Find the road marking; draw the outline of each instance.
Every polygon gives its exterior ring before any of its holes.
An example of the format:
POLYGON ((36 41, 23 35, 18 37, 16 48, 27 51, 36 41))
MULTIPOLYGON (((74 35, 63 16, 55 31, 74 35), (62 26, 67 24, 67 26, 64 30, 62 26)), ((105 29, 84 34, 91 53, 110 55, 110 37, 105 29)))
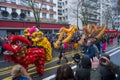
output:
POLYGON ((54 74, 48 77, 43 79, 44 80, 49 80, 55 78, 57 76, 54 74))
MULTIPOLYGON (((50 67, 45 69, 45 71, 46 71, 59 67, 61 65, 57 65, 57 66, 50 67)), ((120 47, 116 47, 118 48, 113 48, 112 50, 105 52, 107 53, 111 52, 119 48, 120 48, 120 47)), ((6 77, 8 78, 2 79, 5 80, 11 80, 11 77, 6 77)), ((30 72, 30 74, 35 74, 37 72, 30 72)), ((34 67, 29 70, 30 71, 36 68, 34 67)), ((118 52, 120 51, 118 51, 115 53, 115 51, 113 55, 116 54, 118 52)), ((75 66, 72 67, 73 69, 77 67, 75 66)), ((69 56, 73 54, 74 53, 70 54, 69 55, 69 56)), ((53 58, 57 60, 57 56, 56 58, 53 58)), ((6 72, 10 73, 10 71, 8 71, 6 72)), ((47 79, 45 80, 50 80, 48 79, 47 79)), ((56 60, 52 61, 53 62, 56 60)), ((67 54, 67 56, 68 56, 68 55, 67 54)), ((53 77, 53 76, 52 75, 52 77, 53 77)), ((51 77, 51 79, 52 79, 52 78, 51 77)))
POLYGON ((120 50, 119 50, 117 51, 116 51, 110 54, 110 56, 112 56, 118 53, 119 51, 120 53, 120 50))
POLYGON ((1 67, 0 72, 8 70, 12 68, 14 66, 10 66, 8 67, 2 68, 1 67))
MULTIPOLYGON (((53 58, 50 62, 45 63, 45 65, 49 64, 58 60, 58 57, 53 58)), ((10 67, 1 68, 0 71, 5 71, 10 69, 14 66, 8 66, 10 67)), ((109 53, 119 48, 120 48, 120 47, 116 47, 118 48, 113 48, 113 49, 106 52, 107 53, 109 53)), ((75 53, 72 51, 70 52, 65 52, 69 55, 67 55, 68 58, 70 54, 71 55, 75 53), (72 53, 71 54, 71 52, 72 52, 72 53)), ((29 67, 31 67, 35 66, 33 65, 31 66, 29 67)), ((3 62, 5 61, 0 61, 3 62)), ((1 72, 0 74, 1 76, 1 72)))
MULTIPOLYGON (((52 59, 52 61, 45 63, 45 65, 49 64, 58 60, 60 58, 56 57, 52 59)), ((10 67, 1 68, 0 71, 3 71, 1 72, 5 71, 6 71, 12 68, 14 66, 8 66, 10 67)), ((74 54, 76 53, 71 52, 73 53, 69 52, 67 52, 67 55, 65 56, 69 57, 74 54)), ((35 65, 30 65, 30 67, 35 67, 33 66, 35 65)), ((34 69, 36 68, 32 68, 34 69)), ((1 76, 1 73, 0 74, 1 76)))
MULTIPOLYGON (((14 67, 13 66, 9 68, 9 69, 4 71, 0 72, 0 76, 3 75, 10 73, 10 69, 11 70, 10 68, 14 67)), ((31 71, 37 68, 33 66, 35 65, 31 65, 29 66, 33 68, 29 68, 28 72, 29 71, 31 71)), ((69 57, 73 54, 74 54, 73 52, 72 54, 68 54, 67 57, 69 57)), ((53 66, 52 68, 50 67, 45 69, 51 70, 50 69, 54 68, 53 66)), ((58 59, 56 61, 59 59, 56 57, 58 59)))
POLYGON ((104 53, 109 53, 119 48, 120 48, 120 47, 116 47, 118 48, 114 48, 104 53))
MULTIPOLYGON (((49 80, 55 78, 55 74, 52 75, 43 79, 44 80, 49 80)), ((112 56, 118 53, 119 51, 120 53, 120 50, 116 51, 109 55, 112 56)), ((70 68, 74 69, 78 66, 75 66, 77 65, 73 66, 70 68)), ((112 49, 111 51, 113 51, 112 49)), ((115 49, 114 48, 114 50, 115 50, 115 49)))
MULTIPOLYGON (((53 60, 50 61, 45 64, 48 64, 54 62, 54 59, 55 61, 57 57, 54 57, 53 60)), ((73 53, 73 51, 69 52, 67 52, 65 53, 69 55, 69 53, 73 53)), ((0 63, 5 62, 7 62, 5 60, 1 60, 0 63)), ((59 54, 58 52, 57 54, 59 54)))
MULTIPOLYGON (((55 78, 56 74, 54 74, 46 78, 42 79, 43 80, 49 80, 55 78)), ((75 66, 77 65, 73 66, 70 68, 74 69, 78 66, 75 66)))
MULTIPOLYGON (((49 67, 51 68, 46 68, 45 71, 51 70, 52 69, 57 68, 61 65, 56 65, 58 66, 49 67)), ((74 61, 73 60, 67 63, 68 64, 74 64, 74 61)), ((37 72, 32 72, 29 74, 33 74, 37 72)))

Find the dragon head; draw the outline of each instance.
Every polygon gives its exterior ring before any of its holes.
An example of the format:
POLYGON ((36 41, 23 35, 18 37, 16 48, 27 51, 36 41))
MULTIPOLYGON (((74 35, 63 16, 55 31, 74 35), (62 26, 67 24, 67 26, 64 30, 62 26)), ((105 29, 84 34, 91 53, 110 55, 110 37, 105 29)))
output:
POLYGON ((13 55, 18 53, 22 53, 23 51, 27 49, 28 46, 32 46, 31 45, 30 41, 26 38, 21 36, 13 35, 8 37, 8 41, 6 42, 9 42, 3 45, 3 48, 7 50, 9 52, 7 54, 13 55))

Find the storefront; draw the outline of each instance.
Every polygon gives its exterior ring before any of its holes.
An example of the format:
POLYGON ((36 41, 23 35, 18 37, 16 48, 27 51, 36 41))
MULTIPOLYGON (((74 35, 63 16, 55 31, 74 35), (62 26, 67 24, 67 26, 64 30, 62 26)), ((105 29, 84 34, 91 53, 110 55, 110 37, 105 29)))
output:
MULTIPOLYGON (((4 36, 12 33, 13 34, 23 34, 25 28, 31 27, 36 25, 35 22, 26 22, 14 21, 0 20, 0 36, 4 36)), ((46 23, 41 23, 40 25, 41 31, 43 31, 44 33, 48 33, 52 34, 50 33, 54 34, 58 31, 60 31, 58 30, 62 27, 69 27, 69 24, 60 24, 46 23)))

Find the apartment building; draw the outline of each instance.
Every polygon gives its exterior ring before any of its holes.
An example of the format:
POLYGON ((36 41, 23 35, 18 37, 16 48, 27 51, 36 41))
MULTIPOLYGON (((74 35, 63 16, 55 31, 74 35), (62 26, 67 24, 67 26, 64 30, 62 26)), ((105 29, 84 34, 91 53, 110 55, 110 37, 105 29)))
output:
POLYGON ((114 3, 112 4, 113 8, 114 20, 113 27, 114 25, 115 29, 120 31, 120 1, 119 0, 115 0, 111 3, 114 3))
POLYGON ((58 11, 57 10, 58 17, 58 22, 62 22, 62 7, 63 3, 62 0, 58 0, 58 5, 57 3, 58 11))
POLYGON ((100 5, 100 25, 105 24, 107 24, 107 28, 112 29, 112 21, 110 17, 113 17, 112 10, 112 0, 101 0, 99 1, 100 5))
MULTIPOLYGON (((1 35, 9 34, 10 33, 14 32, 15 34, 19 34, 23 33, 23 29, 26 29, 24 28, 35 26, 35 20, 33 12, 31 8, 30 6, 29 8, 29 1, 31 0, 0 0, 0 23, 1 21, 0 27, 0 31, 1 35)), ((46 32, 54 33, 54 32, 59 30, 59 29, 64 26, 62 25, 69 27, 68 26, 66 23, 65 25, 63 24, 57 24, 56 22, 58 18, 57 14, 57 10, 58 10, 56 6, 57 1, 55 0, 35 0, 34 5, 34 6, 36 10, 40 10, 40 17, 39 15, 41 23, 40 26, 41 26, 41 30, 42 30, 46 32)))
MULTIPOLYGON (((58 21, 67 22, 70 24, 78 25, 81 29, 81 26, 84 26, 82 25, 84 22, 84 17, 86 17, 88 22, 86 23, 90 24, 92 23, 102 26, 100 25, 105 24, 107 23, 105 14, 107 10, 111 8, 112 10, 112 1, 110 0, 58 0, 58 21), (82 14, 86 14, 87 16, 87 17, 84 15, 82 14)), ((111 27, 112 25, 109 23, 107 24, 111 27)))
MULTIPOLYGON (((34 16, 32 10, 29 6, 29 0, 0 0, 0 11, 1 13, 0 18, 16 20, 20 20, 24 19, 26 21, 35 21, 34 18, 34 16)), ((57 9, 56 4, 56 0, 35 0, 35 1, 34 5, 36 9, 41 9, 40 12, 40 17, 42 22, 55 22, 57 19, 56 11, 57 9)))
POLYGON ((83 2, 83 6, 87 8, 87 12, 86 10, 88 17, 88 22, 89 24, 94 23, 95 24, 99 24, 100 20, 100 16, 99 5, 99 0, 84 0, 83 2), (86 5, 87 5, 87 6, 86 7, 86 5))
POLYGON ((98 7, 100 7, 96 4, 98 4, 98 0, 58 0, 58 22, 62 22, 72 24, 72 25, 76 25, 81 29, 82 29, 83 19, 84 16, 82 15, 82 11, 81 9, 85 8, 83 9, 87 8, 87 13, 86 11, 89 25, 91 23, 93 23, 98 24, 100 19, 99 20, 100 13, 98 7))

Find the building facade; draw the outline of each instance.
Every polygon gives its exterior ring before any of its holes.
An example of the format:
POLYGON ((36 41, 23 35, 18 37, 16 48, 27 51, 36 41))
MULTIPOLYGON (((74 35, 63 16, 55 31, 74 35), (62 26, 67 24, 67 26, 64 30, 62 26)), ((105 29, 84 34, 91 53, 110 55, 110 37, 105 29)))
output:
MULTIPOLYGON (((1 12, 0 18, 3 18, 15 20, 21 20, 23 17, 25 21, 35 21, 34 16, 32 10, 29 6, 29 0, 0 0, 0 14, 1 12)), ((39 17, 41 18, 41 22, 55 22, 57 19, 56 9, 57 10, 56 4, 56 0, 35 0, 34 5, 35 8, 37 9, 41 9, 40 11, 40 15, 39 17)))
POLYGON ((81 25, 85 22, 84 18, 86 18, 88 24, 89 24, 93 23, 101 26, 102 24, 106 24, 106 22, 109 27, 113 26, 112 25, 109 21, 107 23, 106 13, 108 9, 112 9, 112 0, 58 0, 58 21, 67 22, 70 24, 78 25, 80 28, 84 25, 81 25), (86 16, 87 14, 87 18, 86 16))
MULTIPOLYGON (((26 28, 30 28, 31 25, 31 27, 36 25, 36 23, 34 22, 25 22, 21 21, 20 23, 20 21, 16 21, 4 20, 0 20, 0 36, 4 36, 8 35, 12 33, 13 34, 18 34, 16 35, 23 34, 24 33, 24 29, 26 28)), ((41 31, 42 31, 46 34, 54 34, 58 32, 60 28, 64 26, 68 28, 69 26, 69 24, 62 24, 48 23, 41 23, 40 26, 41 31)))
POLYGON ((120 31, 120 15, 116 15, 115 18, 114 25, 115 29, 120 31))
POLYGON ((113 24, 116 30, 120 31, 120 1, 118 0, 114 0, 113 3, 113 8, 114 20, 114 24, 113 24))
POLYGON ((112 9, 112 0, 101 0, 99 1, 100 5, 100 25, 105 24, 107 25, 107 28, 112 29, 112 16, 113 18, 112 9))
POLYGON ((81 30, 82 28, 83 24, 82 26, 84 19, 83 21, 84 15, 85 14, 87 15, 88 23, 89 24, 93 23, 98 24, 100 19, 99 20, 100 16, 99 8, 98 4, 98 0, 58 0, 58 21, 67 23, 78 26, 81 30), (84 10, 87 9, 86 12, 84 11, 86 13, 82 13, 84 8, 84 10))
MULTIPOLYGON (((31 27, 36 25, 35 22, 35 20, 32 8, 30 7, 29 2, 31 0, 0 0, 0 25, 1 23, 0 27, 0 31, 1 35, 0 36, 5 36, 3 35, 13 33, 18 34, 22 34, 24 29, 28 27, 31 27), (8 24, 10 25, 7 25, 8 24)), ((46 33, 46 32, 50 33, 54 33, 60 29, 60 28, 64 26, 64 27, 68 27, 70 25, 66 24, 56 24, 57 18, 58 20, 57 10, 58 10, 56 6, 57 1, 55 0, 34 0, 35 2, 34 1, 33 5, 37 11, 40 10, 39 14, 41 15, 37 17, 39 17, 41 22, 40 23, 40 29, 46 33)))
POLYGON ((91 24, 89 23, 99 24, 100 20, 100 16, 99 5, 99 0, 84 0, 83 5, 87 10, 86 11, 86 12, 88 16, 88 23, 91 24))

